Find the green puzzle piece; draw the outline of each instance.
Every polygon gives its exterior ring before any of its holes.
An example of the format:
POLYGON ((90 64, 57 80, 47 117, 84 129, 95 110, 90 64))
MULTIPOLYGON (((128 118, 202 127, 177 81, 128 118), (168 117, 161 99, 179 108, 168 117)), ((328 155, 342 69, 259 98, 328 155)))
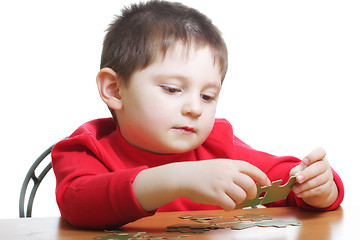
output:
POLYGON ((105 236, 97 236, 92 239, 99 240, 128 240, 132 238, 133 238, 133 236, 127 235, 109 235, 105 236))
POLYGON ((233 230, 241 230, 257 226, 258 227, 274 227, 283 228, 289 226, 300 226, 301 224, 299 221, 295 220, 275 220, 273 221, 269 221, 253 223, 246 224, 242 223, 240 223, 236 225, 231 228, 233 230))
POLYGON ((296 180, 295 176, 291 176, 285 185, 279 186, 282 181, 283 180, 279 180, 272 182, 271 186, 266 186, 262 187, 259 183, 256 184, 257 188, 257 195, 254 199, 250 200, 246 200, 240 204, 236 205, 236 209, 264 204, 265 204, 285 199, 288 195, 292 187, 296 182, 296 180), (263 193, 265 193, 265 196, 261 197, 259 196, 263 193))
POLYGON ((296 183, 296 179, 295 176, 292 176, 286 184, 282 186, 279 186, 281 182, 281 180, 280 180, 273 182, 271 186, 264 197, 261 203, 261 204, 265 204, 281 200, 286 199, 286 198, 291 190, 292 186, 296 183))
POLYGON ((270 187, 271 186, 268 186, 262 187, 262 185, 258 183, 256 184, 257 188, 257 195, 254 199, 250 200, 246 200, 244 201, 240 204, 236 206, 236 209, 247 207, 259 205, 261 204, 263 198, 259 196, 262 194, 262 193, 267 191, 270 187))
POLYGON ((275 220, 273 221, 264 222, 258 223, 257 222, 257 226, 262 227, 273 227, 284 228, 288 226, 299 226, 302 224, 297 220, 275 220))

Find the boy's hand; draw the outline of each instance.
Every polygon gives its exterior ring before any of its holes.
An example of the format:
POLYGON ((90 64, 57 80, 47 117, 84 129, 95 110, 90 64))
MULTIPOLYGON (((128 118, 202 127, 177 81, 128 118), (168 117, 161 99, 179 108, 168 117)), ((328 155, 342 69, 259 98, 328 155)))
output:
POLYGON ((186 197, 195 202, 199 203, 217 205, 221 207, 225 210, 233 210, 235 207, 246 199, 254 199, 257 194, 257 188, 254 179, 264 185, 270 185, 271 183, 266 174, 256 167, 246 162, 242 161, 222 159, 218 159, 216 160, 199 161, 190 163, 185 163, 182 170, 184 174, 181 185, 182 191, 186 197))
POLYGON ((328 161, 325 157, 326 153, 324 149, 320 148, 316 148, 302 160, 302 163, 295 167, 290 171, 290 176, 296 176, 297 184, 294 185, 293 190, 296 195, 304 200, 308 204, 314 207, 323 208, 328 207, 334 203, 337 198, 338 194, 338 190, 336 185, 333 179, 332 171, 330 165, 328 161))
POLYGON ((183 162, 173 163, 141 171, 135 179, 133 185, 134 192, 140 206, 146 211, 152 211, 180 197, 185 197, 197 203, 206 204, 217 205, 221 207, 225 210, 232 210, 240 203, 247 199, 252 199, 256 197, 257 193, 257 189, 254 180, 259 182, 263 185, 270 185, 271 183, 266 174, 256 167, 248 163, 243 161, 223 159, 218 159, 214 160, 208 160, 189 162, 183 162))

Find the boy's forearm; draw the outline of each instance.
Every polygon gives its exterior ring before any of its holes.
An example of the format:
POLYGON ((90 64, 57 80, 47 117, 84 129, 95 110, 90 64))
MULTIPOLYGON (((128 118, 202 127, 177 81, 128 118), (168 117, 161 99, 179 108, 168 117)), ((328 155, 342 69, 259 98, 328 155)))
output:
POLYGON ((137 200, 139 204, 143 209, 143 210, 148 212, 156 210, 160 207, 165 205, 176 199, 181 195, 178 188, 176 179, 177 178, 173 175, 180 171, 173 171, 177 169, 172 166, 174 164, 170 164, 162 166, 153 168, 146 169, 138 173, 133 183, 133 190, 137 200))

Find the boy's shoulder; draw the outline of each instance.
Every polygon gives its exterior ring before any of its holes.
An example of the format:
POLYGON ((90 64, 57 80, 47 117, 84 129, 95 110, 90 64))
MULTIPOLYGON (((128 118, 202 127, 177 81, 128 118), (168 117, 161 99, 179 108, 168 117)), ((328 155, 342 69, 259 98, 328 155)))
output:
POLYGON ((215 158, 225 158, 234 159, 236 158, 235 139, 232 126, 228 120, 222 118, 220 119, 216 119, 212 130, 205 142, 197 150, 202 153, 206 153, 205 155, 201 155, 200 159, 201 158, 205 159, 210 157, 215 158))
POLYGON ((101 118, 99 119, 95 119, 87 122, 83 124, 79 127, 72 133, 70 137, 73 137, 79 135, 92 135, 98 139, 108 135, 115 131, 116 131, 117 125, 113 119, 111 118, 101 118))
POLYGON ((83 124, 79 127, 68 137, 56 143, 52 151, 53 160, 62 158, 62 153, 68 153, 72 155, 77 153, 89 151, 97 155, 101 154, 99 148, 105 142, 115 133, 117 129, 117 125, 112 118, 102 118, 89 121, 83 124))
POLYGON ((231 123, 227 120, 223 118, 217 118, 215 121, 214 126, 206 142, 207 143, 209 143, 221 145, 226 145, 230 146, 230 145, 252 149, 252 148, 235 136, 231 123))
POLYGON ((232 142, 233 136, 233 129, 231 123, 227 120, 223 118, 217 118, 215 120, 213 128, 206 141, 206 143, 213 142, 217 143, 220 142, 224 142, 228 141, 228 140, 232 142))
POLYGON ((220 134, 222 133, 226 134, 230 133, 233 134, 233 129, 231 123, 227 120, 223 118, 216 118, 214 124, 211 134, 218 133, 216 134, 220 134))

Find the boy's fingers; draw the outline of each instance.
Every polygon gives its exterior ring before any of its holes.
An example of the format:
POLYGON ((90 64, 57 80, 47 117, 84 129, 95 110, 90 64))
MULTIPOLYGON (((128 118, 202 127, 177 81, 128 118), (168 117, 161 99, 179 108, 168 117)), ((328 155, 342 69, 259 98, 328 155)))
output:
POLYGON ((319 147, 310 152, 302 161, 298 166, 294 168, 290 171, 290 175, 295 175, 298 183, 302 183, 309 180, 317 175, 321 174, 326 171, 326 164, 323 163, 328 163, 325 157, 326 156, 326 152, 323 148, 319 147))
POLYGON ((310 166, 306 168, 297 174, 295 175, 298 183, 302 183, 311 179, 315 177, 325 173, 328 169, 328 163, 326 159, 322 160, 324 161, 314 163, 310 166))
POLYGON ((261 184, 267 186, 271 185, 271 182, 265 173, 263 172, 258 168, 253 165, 246 162, 240 162, 242 165, 239 171, 249 176, 253 179, 257 181, 261 184))
POLYGON ((324 159, 326 155, 326 151, 323 148, 319 147, 310 152, 301 162, 307 166, 308 166, 317 161, 324 159))
POLYGON ((244 201, 247 197, 247 192, 243 189, 237 185, 235 183, 234 186, 233 186, 227 190, 226 189, 226 194, 232 199, 234 203, 240 203, 244 201))
POLYGON ((234 209, 236 205, 236 204, 232 198, 228 195, 225 192, 224 194, 220 196, 218 200, 219 201, 219 205, 222 209, 226 211, 230 211, 234 209))
POLYGON ((306 167, 306 165, 302 162, 290 170, 290 174, 288 175, 293 176, 294 176, 305 169, 306 167))
POLYGON ((324 183, 323 179, 318 179, 320 180, 314 180, 313 183, 309 183, 308 186, 295 186, 295 188, 293 189, 295 193, 298 197, 309 197, 318 195, 326 191, 326 190, 331 188, 332 181, 325 181, 324 183))
POLYGON ((328 179, 326 174, 321 174, 312 178, 311 178, 302 184, 296 184, 293 189, 295 193, 303 192, 304 191, 314 188, 318 187, 325 184, 327 181, 328 183, 328 179))
POLYGON ((239 194, 240 198, 238 198, 236 202, 238 203, 242 202, 245 198, 248 199, 252 199, 256 197, 257 193, 257 188, 255 183, 253 179, 249 176, 245 174, 239 174, 239 177, 235 179, 234 178, 234 183, 237 187, 236 188, 241 191, 237 191, 237 194, 239 194))

